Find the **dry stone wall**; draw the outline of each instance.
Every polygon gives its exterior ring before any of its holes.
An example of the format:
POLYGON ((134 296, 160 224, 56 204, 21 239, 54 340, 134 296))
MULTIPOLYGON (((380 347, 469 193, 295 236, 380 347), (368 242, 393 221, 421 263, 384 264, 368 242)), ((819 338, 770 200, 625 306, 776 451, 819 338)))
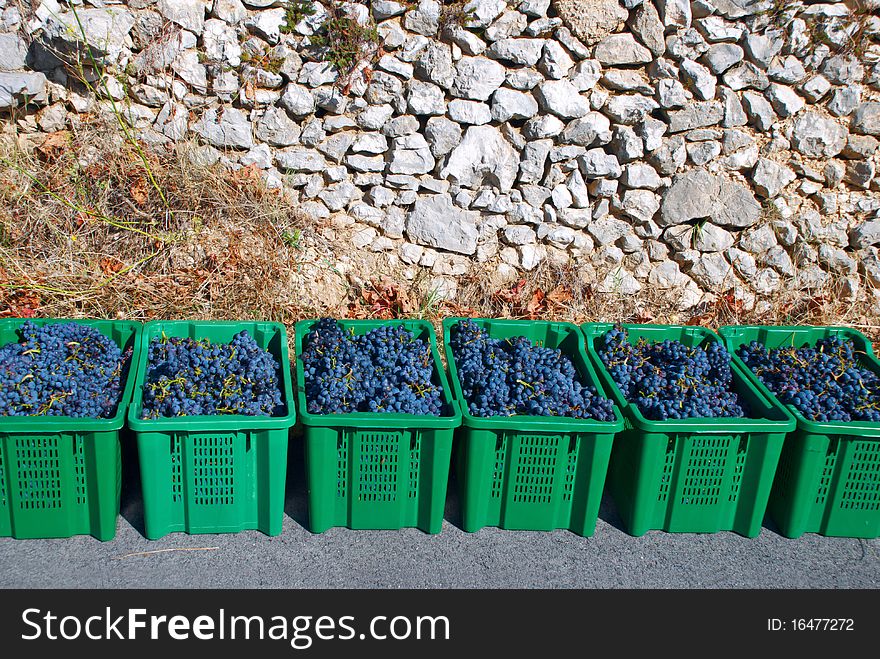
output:
POLYGON ((366 26, 375 24, 380 44, 350 73, 337 71, 314 41, 328 19, 329 2, 306 3, 312 12, 294 13, 284 0, 143 0, 27 3, 0 0, 0 111, 7 113, 7 128, 36 135, 62 129, 84 112, 109 111, 113 102, 142 140, 157 147, 197 137, 201 161, 259 168, 268 186, 283 188, 314 216, 353 225, 353 248, 373 250, 451 279, 475 267, 488 269, 504 282, 547 261, 576 264, 602 292, 636 294, 647 287, 675 291, 682 309, 730 291, 750 309, 785 289, 822 289, 840 283, 843 295, 880 297, 880 178, 877 171, 880 130, 880 10, 875 0, 821 3, 749 0, 472 0, 465 5, 464 24, 442 23, 443 8, 438 1, 340 3, 341 12, 366 26), (84 71, 98 97, 77 81, 84 71))

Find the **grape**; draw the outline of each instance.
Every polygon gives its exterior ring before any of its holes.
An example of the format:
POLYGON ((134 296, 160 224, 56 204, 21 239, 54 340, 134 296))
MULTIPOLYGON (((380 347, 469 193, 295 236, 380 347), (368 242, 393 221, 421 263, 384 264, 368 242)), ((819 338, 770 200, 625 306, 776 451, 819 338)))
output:
POLYGON ((440 416, 442 407, 441 388, 432 382, 435 367, 430 345, 400 325, 383 325, 356 337, 351 330, 345 332, 334 318, 322 318, 313 325, 304 340, 304 349, 301 357, 304 368, 305 389, 308 412, 316 414, 332 414, 361 412, 414 414, 440 416))
POLYGON ((861 421, 880 422, 880 376, 859 366, 853 341, 832 336, 818 341, 813 346, 805 345, 801 348, 783 347, 770 350, 765 346, 755 341, 740 346, 736 353, 758 377, 783 403, 793 405, 807 418, 818 422, 839 421, 861 421))
POLYGON ((94 328, 78 323, 51 323, 40 326, 26 320, 18 330, 22 340, 18 343, 10 343, 0 348, 0 416, 63 416, 83 418, 109 418, 114 416, 120 399, 132 352, 130 348, 124 352, 110 339, 94 328))
POLYGON ((260 347, 247 331, 243 330, 235 335, 230 343, 213 343, 209 340, 161 336, 151 340, 147 352, 148 366, 146 381, 143 387, 143 419, 184 416, 237 414, 251 416, 270 416, 284 413, 278 374, 280 367, 272 354, 260 347))
POLYGON ((703 347, 690 348, 678 341, 668 340, 652 342, 642 338, 634 345, 627 341, 627 329, 617 326, 603 335, 604 345, 598 351, 600 358, 627 401, 636 405, 645 418, 655 420, 696 418, 745 417, 744 404, 732 389, 732 374, 729 354, 720 342, 714 341, 703 347))
POLYGON ((595 387, 582 381, 573 363, 561 350, 536 346, 523 336, 507 339, 493 339, 471 319, 460 320, 450 331, 450 342, 464 396, 471 414, 482 417, 522 415, 543 416, 559 416, 606 421, 614 421, 613 403, 599 394, 595 387))

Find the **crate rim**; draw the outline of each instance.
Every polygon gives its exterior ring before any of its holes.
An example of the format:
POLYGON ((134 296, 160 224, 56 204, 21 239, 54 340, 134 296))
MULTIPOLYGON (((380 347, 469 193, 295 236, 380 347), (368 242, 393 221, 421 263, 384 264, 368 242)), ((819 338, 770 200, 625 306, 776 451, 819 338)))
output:
MULTIPOLYGON (((455 392, 455 398, 460 410, 463 426, 471 428, 504 431, 567 433, 615 433, 623 430, 624 420, 618 405, 609 395, 584 349, 583 336, 575 324, 562 321, 549 321, 484 318, 473 318, 454 316, 442 319, 444 348, 450 372, 450 379, 455 392), (549 417, 522 415, 487 417, 477 417, 470 413, 462 391, 453 354, 449 344, 451 328, 460 321, 469 319, 479 323, 495 323, 521 327, 540 325, 547 326, 554 325, 563 327, 574 333, 577 338, 577 350, 587 373, 578 370, 580 375, 596 388, 599 393, 613 403, 614 421, 600 421, 593 419, 578 419, 570 417, 549 417), (516 427, 510 428, 513 423, 516 427)), ((573 360, 576 369, 578 364, 573 360)))
POLYGON ((853 328, 842 325, 803 325, 799 326, 745 325, 727 325, 719 328, 718 332, 736 363, 767 398, 788 410, 796 420, 799 429, 815 434, 837 435, 859 433, 869 433, 865 439, 880 439, 880 422, 854 421, 848 422, 840 421, 820 422, 807 419, 794 405, 782 403, 778 398, 751 370, 730 346, 731 334, 734 329, 761 330, 766 329, 788 331, 835 331, 864 342, 865 348, 865 359, 873 366, 876 373, 880 376, 880 362, 874 354, 871 341, 861 332, 853 328))
POLYGON ((294 425, 296 416, 293 400, 291 394, 292 389, 291 382, 286 328, 284 324, 272 321, 250 320, 233 321, 215 320, 185 320, 163 319, 154 320, 144 324, 141 338, 142 358, 139 365, 132 398, 129 405, 128 416, 128 424, 131 429, 139 433, 194 432, 242 432, 288 428, 294 425), (245 325, 269 325, 279 332, 282 346, 279 366, 282 376, 282 399, 288 411, 281 416, 266 417, 242 415, 206 415, 142 419, 137 416, 142 407, 142 388, 145 381, 148 362, 146 355, 151 338, 150 332, 159 325, 178 324, 248 329, 245 325))
POLYGON ((370 328, 385 324, 418 327, 428 331, 429 343, 437 374, 440 380, 444 403, 452 413, 436 417, 416 414, 359 412, 340 414, 316 414, 308 412, 305 394, 304 367, 301 357, 303 353, 303 340, 307 332, 320 319, 312 318, 298 321, 294 327, 295 338, 296 396, 300 419, 304 426, 317 427, 338 427, 358 429, 445 429, 458 427, 461 423, 462 417, 456 399, 454 391, 450 386, 438 349, 436 334, 433 327, 429 322, 419 319, 333 319, 344 328, 370 328))
POLYGON ((137 371, 140 365, 143 325, 141 321, 92 318, 2 318, 0 322, 0 329, 11 325, 16 331, 24 321, 31 321, 42 325, 73 322, 93 327, 98 323, 109 323, 115 327, 132 328, 134 332, 132 339, 132 354, 126 381, 114 417, 101 419, 61 416, 0 417, 0 433, 80 433, 118 431, 124 426, 129 407, 132 400, 137 371))
POLYGON ((585 340, 587 349, 607 387, 623 412, 635 427, 646 432, 663 433, 690 433, 713 434, 748 433, 752 432, 765 433, 791 432, 796 428, 796 422, 794 416, 774 399, 770 399, 760 390, 752 386, 751 379, 732 358, 731 363, 734 378, 739 378, 742 384, 753 389, 757 397, 782 416, 782 420, 739 418, 715 419, 699 417, 681 420, 656 421, 645 418, 637 406, 627 400, 605 367, 593 344, 595 340, 602 336, 610 329, 618 325, 626 329, 643 330, 685 330, 694 331, 712 340, 725 344, 719 335, 707 328, 701 326, 598 322, 581 324, 580 328, 585 340))

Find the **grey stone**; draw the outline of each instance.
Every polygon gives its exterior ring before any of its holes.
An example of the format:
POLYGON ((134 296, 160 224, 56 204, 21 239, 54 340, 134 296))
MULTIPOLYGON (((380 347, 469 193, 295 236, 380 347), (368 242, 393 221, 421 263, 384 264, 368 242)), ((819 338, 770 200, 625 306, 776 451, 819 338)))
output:
MULTIPOLYGON (((284 8, 277 8, 263 11, 256 13, 244 23, 248 28, 267 42, 273 45, 279 43, 281 36, 281 26, 286 24, 286 14, 284 8)), ((172 0, 176 3, 178 0, 172 0)))
POLYGON ((429 144, 422 135, 415 133, 410 135, 394 138, 394 148, 388 168, 389 172, 395 174, 406 174, 411 175, 428 173, 434 169, 435 160, 430 150, 429 144))
POLYGON ((631 13, 627 24, 631 30, 656 58, 664 53, 666 46, 664 35, 664 26, 653 3, 645 2, 639 5, 635 11, 631 13))
POLYGON ((863 249, 870 246, 880 244, 880 219, 876 220, 864 221, 850 230, 849 234, 850 246, 855 249, 863 249))
POLYGON ((603 65, 623 65, 646 64, 652 60, 652 55, 650 50, 636 41, 632 34, 626 33, 608 35, 595 46, 594 57, 603 65))
POLYGON ((447 109, 447 114, 449 118, 461 124, 472 125, 480 125, 488 123, 492 120, 492 114, 489 105, 476 101, 472 101, 460 99, 455 99, 449 102, 447 109))
POLYGON ((733 246, 735 239, 731 233, 722 228, 708 222, 701 225, 697 225, 694 231, 692 244, 694 248, 701 252, 722 252, 733 246))
POLYGON ((331 133, 357 128, 358 126, 357 122, 350 117, 339 115, 326 115, 323 122, 323 127, 326 132, 331 133))
POLYGON ((507 4, 504 0, 470 0, 464 7, 464 11, 468 14, 469 20, 466 27, 476 28, 487 27, 497 18, 503 13, 506 8, 507 4))
POLYGON ((547 11, 550 5, 550 0, 524 0, 518 4, 518 10, 533 18, 539 18, 547 15, 547 11))
POLYGON ((304 146, 315 147, 326 137, 326 133, 323 128, 323 123, 321 119, 312 119, 312 120, 304 124, 302 132, 300 136, 300 141, 304 146))
POLYGON ((255 135, 257 139, 273 146, 285 147, 295 144, 299 141, 301 130, 300 125, 290 119, 286 113, 281 108, 269 108, 257 122, 255 126, 255 135))
POLYGON ((728 22, 721 17, 712 15, 695 21, 695 25, 700 32, 709 42, 721 42, 725 41, 738 42, 744 33, 744 28, 741 24, 728 22))
POLYGON ((769 30, 763 34, 748 34, 743 42, 745 51, 750 60, 762 68, 767 69, 774 57, 780 53, 784 45, 784 36, 781 30, 769 30))
POLYGON ((535 230, 528 226, 522 225, 509 225, 504 228, 503 235, 505 242, 512 245, 521 245, 532 244, 536 242, 537 238, 535 230))
POLYGON ((487 44, 475 34, 461 26, 453 25, 444 30, 444 37, 452 41, 455 45, 459 47, 464 54, 474 56, 482 54, 487 49, 487 44))
POLYGON ((644 150, 642 141, 633 128, 623 125, 618 125, 614 127, 613 136, 610 146, 614 154, 620 163, 627 163, 640 158, 644 155, 644 150))
POLYGON ((385 159, 381 156, 368 156, 357 154, 350 154, 344 157, 345 165, 352 170, 358 172, 381 172, 385 170, 386 164, 385 159))
POLYGON ((420 53, 414 64, 414 75, 421 80, 433 83, 447 90, 451 88, 455 75, 455 71, 450 46, 432 40, 420 53))
POLYGON ((790 87, 777 83, 772 83, 765 92, 766 97, 769 99, 774 109, 779 116, 784 119, 795 114, 805 107, 805 101, 790 87))
POLYGON ((314 112, 316 107, 315 99, 311 92, 305 87, 290 82, 287 86, 279 102, 282 107, 293 117, 303 117, 314 112))
POLYGON ((454 96, 468 99, 484 101, 489 99, 493 92, 505 82, 505 69, 499 62, 483 57, 462 57, 456 65, 456 77, 451 91, 454 96))
POLYGON ((626 215, 638 221, 645 222, 650 222, 662 205, 660 196, 649 190, 627 190, 623 195, 621 202, 621 211, 626 215))
POLYGON ((277 151, 275 155, 275 161, 279 169, 291 172, 323 172, 327 167, 327 162, 321 154, 313 150, 300 148, 293 148, 277 151))
POLYGON ((407 8, 405 4, 391 0, 373 0, 370 4, 373 17, 378 21, 382 21, 404 13, 407 8))
POLYGON ((651 286, 664 290, 678 288, 687 284, 690 279, 680 271, 679 265, 673 261, 664 261, 653 267, 648 277, 648 282, 651 286))
POLYGON ((867 189, 870 185, 876 173, 876 167, 872 160, 862 160, 860 161, 851 161, 847 163, 844 178, 847 183, 856 187, 867 189))
POLYGON ((343 158, 352 145, 357 134, 351 130, 334 134, 328 137, 316 147, 318 151, 337 163, 341 162, 343 158))
POLYGON ((0 72, 0 109, 15 108, 26 104, 45 105, 48 99, 46 76, 40 72, 0 72))
POLYGON ((836 90, 826 107, 832 115, 837 117, 848 116, 854 112, 861 102, 862 90, 861 86, 857 85, 851 85, 836 90))
POLYGON ((19 35, 11 33, 0 33, 0 71, 12 71, 24 68, 27 54, 27 46, 25 42, 19 35))
POLYGON ((601 144, 608 143, 612 137, 609 119, 600 113, 590 112, 583 117, 573 120, 566 125, 561 135, 562 142, 583 146, 589 146, 597 142, 601 144))
POLYGON ((247 11, 240 0, 215 0, 211 9, 211 16, 221 20, 228 24, 233 26, 242 21, 247 17, 247 11))
POLYGON ((704 101, 693 103, 683 109, 668 112, 669 122, 669 132, 673 133, 691 130, 697 128, 718 125, 724 117, 724 107, 720 101, 704 101))
POLYGON ((385 153, 388 149, 388 142, 386 137, 380 133, 373 132, 359 133, 351 145, 350 150, 354 153, 364 153, 373 155, 385 153))
MULTIPOLYGON (((415 116, 409 115, 403 115, 394 118, 389 121, 383 126, 382 131, 387 137, 397 137, 414 133, 419 130, 419 123, 415 116)), ((444 121, 443 119, 432 118, 427 121, 426 126, 430 127, 434 121, 444 121)))
POLYGON ((715 141, 704 141, 706 142, 688 143, 686 147, 688 158, 693 165, 698 166, 705 165, 719 156, 721 152, 721 146, 719 142, 715 141))
POLYGON ((775 60, 768 70, 768 75, 773 81, 792 85, 801 83, 805 79, 807 74, 803 65, 799 59, 791 54, 779 60, 775 60))
POLYGON ((414 76, 415 68, 413 64, 403 61, 394 55, 386 54, 381 57, 377 63, 378 68, 397 75, 405 80, 409 80, 414 76))
POLYGON ((880 102, 865 102, 858 106, 852 117, 852 130, 857 133, 876 136, 880 136, 880 102))
POLYGON ((660 15, 666 27, 677 27, 686 29, 690 27, 692 19, 691 3, 687 0, 658 0, 658 6, 660 15))
POLYGON ((716 252, 709 252, 701 255, 695 265, 690 269, 689 274, 691 278, 704 288, 711 290, 728 290, 732 285, 735 278, 731 272, 731 267, 727 262, 723 254, 716 252))
POLYGON ((703 56, 703 60, 714 74, 720 75, 743 60, 744 52, 742 48, 736 44, 726 43, 719 43, 711 46, 703 56))
POLYGON ((847 144, 841 154, 843 157, 851 159, 867 159, 872 157, 877 150, 880 143, 877 138, 867 135, 861 135, 849 134, 847 144))
POLYGON ((686 58, 681 61, 681 73, 686 82, 697 97, 704 101, 715 99, 716 79, 714 74, 707 68, 692 60, 686 58))
POLYGON ((818 75, 813 77, 801 85, 800 89, 810 102, 816 103, 825 96, 832 87, 831 83, 823 76, 818 75))
POLYGON ((731 264, 738 273, 747 280, 753 280, 759 271, 754 257, 750 254, 740 249, 730 247, 725 253, 731 264))
POLYGON ((608 154, 601 148, 595 148, 587 151, 583 156, 578 158, 578 164, 584 177, 590 179, 609 177, 610 178, 618 178, 622 172, 620 165, 617 159, 614 155, 608 154))
POLYGON ((418 80, 412 80, 408 85, 407 108, 410 113, 416 115, 443 115, 446 111, 445 97, 442 89, 436 85, 418 80))
POLYGON ((456 123, 444 117, 432 117, 427 122, 425 128, 425 136, 430 145, 430 150, 434 157, 439 158, 449 153, 460 143, 462 134, 462 128, 456 123))
POLYGON ((191 130, 200 136, 212 145, 221 148, 230 148, 249 149, 254 146, 251 125, 244 113, 234 108, 225 108, 220 119, 216 109, 208 108, 197 121, 192 124, 191 130))
POLYGON ((395 76, 382 71, 377 71, 373 73, 371 81, 367 88, 365 95, 365 99, 371 104, 377 105, 386 103, 393 104, 403 95, 403 83, 395 76))
POLYGON ((342 114, 346 112, 351 98, 343 93, 341 89, 329 85, 314 89, 313 93, 317 107, 323 109, 332 114, 342 114))
POLYGON ((576 88, 567 80, 549 80, 537 86, 536 91, 537 99, 542 108, 564 119, 571 119, 584 116, 591 110, 588 100, 580 95, 576 88))
POLYGON ((356 118, 357 125, 365 130, 379 130, 383 128, 391 118, 395 112, 390 104, 381 104, 383 105, 370 106, 361 111, 356 118))
POLYGON ((661 147, 663 142, 663 137, 667 129, 667 125, 662 121, 649 116, 646 116, 640 123, 636 125, 636 132, 642 138, 646 151, 651 152, 661 147))
POLYGON ((492 95, 491 119, 502 124, 512 119, 518 120, 528 119, 536 115, 539 108, 533 95, 505 88, 500 88, 492 95))
POLYGON ((724 118, 721 124, 727 128, 746 125, 749 120, 743 108, 738 95, 733 91, 725 87, 719 89, 724 109, 724 118))
POLYGON ((212 18, 205 22, 202 38, 205 56, 211 61, 225 63, 236 68, 241 62, 241 47, 236 33, 234 29, 221 20, 212 18))
POLYGON ((298 79, 299 84, 305 84, 313 88, 332 83, 336 81, 338 77, 338 72, 333 65, 327 62, 305 62, 302 67, 298 79))
POLYGON ((578 169, 573 169, 566 182, 566 185, 572 197, 572 205, 576 208, 588 208, 590 203, 588 188, 578 169))
POLYGON ((551 200, 553 205, 556 209, 561 210, 573 206, 573 200, 569 189, 563 184, 558 184, 551 192, 551 200))
POLYGON ((570 74, 569 78, 573 86, 580 92, 587 91, 593 88, 602 76, 602 71, 601 66, 597 60, 585 60, 578 63, 570 74))
POLYGON ((609 245, 614 243, 627 234, 631 232, 631 227, 627 222, 617 219, 611 216, 607 216, 591 223, 588 227, 588 232, 600 246, 609 245))
POLYGON ((633 274, 623 268, 616 268, 607 274, 605 278, 598 284, 597 290, 602 293, 629 295, 633 295, 637 293, 641 290, 641 285, 635 278, 633 274))
POLYGON ((754 89, 762 91, 770 85, 769 80, 766 74, 750 62, 741 62, 725 72, 722 78, 724 84, 735 91, 740 91, 746 89, 754 89))
POLYGON ((543 46, 543 54, 538 63, 538 69, 551 79, 561 79, 567 76, 574 65, 574 61, 560 44, 554 40, 546 40, 543 46))
POLYGON ((496 41, 489 46, 485 52, 487 56, 495 59, 508 61, 523 66, 535 66, 541 57, 544 47, 545 41, 541 39, 515 38, 508 38, 496 41))
POLYGON ((858 267, 856 261, 851 257, 842 249, 825 244, 820 244, 818 248, 818 253, 819 263, 823 265, 833 272, 844 274, 856 273, 858 267))
POLYGON ((618 91, 631 92, 636 92, 651 95, 654 93, 654 89, 639 71, 622 69, 610 69, 603 74, 602 81, 606 88, 618 91))
POLYGON ((752 181, 757 192, 762 196, 766 198, 772 198, 777 196, 786 186, 797 178, 796 174, 790 168, 765 158, 760 158, 757 162, 754 170, 752 174, 752 181))
MULTIPOLYGON (((809 157, 817 157, 832 158, 841 152, 846 144, 848 132, 844 127, 816 112, 808 112, 801 115, 794 123, 792 134, 792 146, 799 152, 809 157)), ((880 111, 880 104, 876 105, 880 111)))
MULTIPOLYGON (((108 8, 78 8, 76 12, 59 12, 60 8, 56 4, 56 10, 48 13, 44 26, 44 37, 48 39, 53 48, 60 50, 62 54, 77 52, 83 40, 91 50, 92 55, 99 59, 105 57, 113 61, 118 59, 125 45, 125 41, 136 20, 134 14, 126 9, 118 7, 108 8)), ((52 6, 42 2, 45 7, 52 6)))
POLYGON ((522 157, 519 166, 519 179, 520 183, 525 184, 537 183, 544 177, 545 165, 548 155, 553 145, 553 140, 549 139, 542 139, 534 141, 528 143, 522 152, 522 157))
POLYGON ((617 123, 628 125, 632 125, 640 122, 651 112, 658 109, 659 105, 651 98, 635 94, 624 94, 614 96, 610 98, 603 108, 604 113, 617 123))
POLYGON ((769 101, 761 94, 749 91, 744 93, 742 97, 743 106, 749 119, 749 123, 761 132, 769 131, 778 118, 769 101))
POLYGON ((476 219, 480 213, 473 211, 465 211, 455 207, 449 194, 437 194, 418 198, 406 219, 406 234, 411 242, 467 255, 476 253, 478 234, 476 219))
POLYGON ((626 165, 620 180, 622 184, 630 188, 656 190, 662 186, 662 179, 654 168, 650 165, 646 163, 631 163, 626 165))
POLYGON ((539 115, 529 120, 523 125, 522 135, 528 139, 541 139, 558 135, 563 131, 565 125, 561 120, 554 116, 550 115, 539 115))
POLYGON ((746 252, 757 255, 762 255, 778 244, 775 233, 771 227, 767 225, 762 225, 742 232, 739 239, 739 247, 746 252))
POLYGON ((441 10, 441 4, 435 0, 420 0, 416 8, 407 12, 404 17, 404 27, 413 32, 430 37, 436 34, 439 28, 439 22, 441 10))
POLYGON ((490 126, 471 126, 467 130, 460 144, 453 150, 440 174, 444 178, 451 178, 462 187, 475 188, 487 182, 500 188, 502 192, 508 192, 512 187, 519 170, 519 156, 512 146, 502 135, 498 129, 490 126))
POLYGON ((589 208, 581 209, 569 208, 561 210, 557 213, 557 217, 560 223, 576 229, 581 229, 587 226, 592 221, 592 215, 589 208))
POLYGON ((543 75, 534 69, 526 68, 510 69, 506 74, 506 84, 515 90, 528 91, 532 89, 545 79, 543 75))
POLYGON ((713 223, 728 227, 748 227, 758 222, 761 215, 761 206, 747 189, 741 185, 710 173, 703 169, 696 169, 687 173, 676 176, 671 187, 665 192, 658 222, 661 226, 669 226, 704 218, 710 218, 713 223))
POLYGON ((821 72, 828 80, 834 84, 843 85, 850 85, 861 82, 865 73, 864 67, 857 56, 853 54, 835 55, 825 60, 821 68, 821 72))
POLYGON ((660 147, 652 151, 647 158, 648 163, 656 168, 662 176, 670 176, 685 164, 687 156, 685 140, 681 135, 676 135, 669 138, 664 138, 660 147))
POLYGON ((324 203, 331 212, 341 211, 352 202, 360 198, 360 190, 354 184, 347 182, 340 182, 331 185, 324 189, 317 195, 324 203))

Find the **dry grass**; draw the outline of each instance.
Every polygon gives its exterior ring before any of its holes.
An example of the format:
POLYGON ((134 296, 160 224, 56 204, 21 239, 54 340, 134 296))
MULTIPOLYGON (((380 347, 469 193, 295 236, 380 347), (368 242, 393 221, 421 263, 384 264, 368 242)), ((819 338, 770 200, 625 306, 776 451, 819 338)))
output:
POLYGON ((0 311, 4 315, 41 315, 59 317, 118 317, 145 319, 160 317, 289 319, 298 315, 294 300, 286 299, 284 288, 297 268, 297 251, 290 238, 309 228, 306 219, 282 196, 263 187, 256 171, 245 169, 232 174, 219 166, 203 167, 192 164, 185 147, 149 154, 146 166, 112 126, 96 120, 67 133, 57 133, 32 151, 13 139, 5 140, 0 150, 3 165, 0 178, 0 311), (168 206, 159 197, 148 178, 150 173, 164 192, 168 206))
POLYGON ((189 156, 194 145, 148 153, 147 163, 119 134, 118 126, 95 119, 81 123, 72 132, 55 134, 38 147, 7 132, 0 149, 0 316, 90 317, 147 320, 155 318, 229 319, 269 319, 291 325, 299 319, 324 315, 371 317, 421 316, 436 323, 450 315, 550 319, 580 323, 589 321, 687 323, 716 327, 726 324, 839 324, 857 327, 874 337, 880 336, 880 324, 865 295, 848 302, 836 284, 819 293, 788 291, 751 311, 731 295, 717 295, 715 300, 684 312, 678 309, 678 294, 645 287, 636 297, 597 293, 585 270, 546 262, 517 282, 501 287, 492 284, 493 265, 478 266, 459 281, 457 296, 443 301, 431 289, 429 272, 421 269, 410 283, 381 255, 352 249, 346 232, 301 216, 292 200, 262 186, 258 171, 246 168, 236 172, 193 164, 189 156), (343 277, 334 266, 346 258, 351 266, 343 277), (162 188, 168 206, 158 196, 147 174, 162 188))

